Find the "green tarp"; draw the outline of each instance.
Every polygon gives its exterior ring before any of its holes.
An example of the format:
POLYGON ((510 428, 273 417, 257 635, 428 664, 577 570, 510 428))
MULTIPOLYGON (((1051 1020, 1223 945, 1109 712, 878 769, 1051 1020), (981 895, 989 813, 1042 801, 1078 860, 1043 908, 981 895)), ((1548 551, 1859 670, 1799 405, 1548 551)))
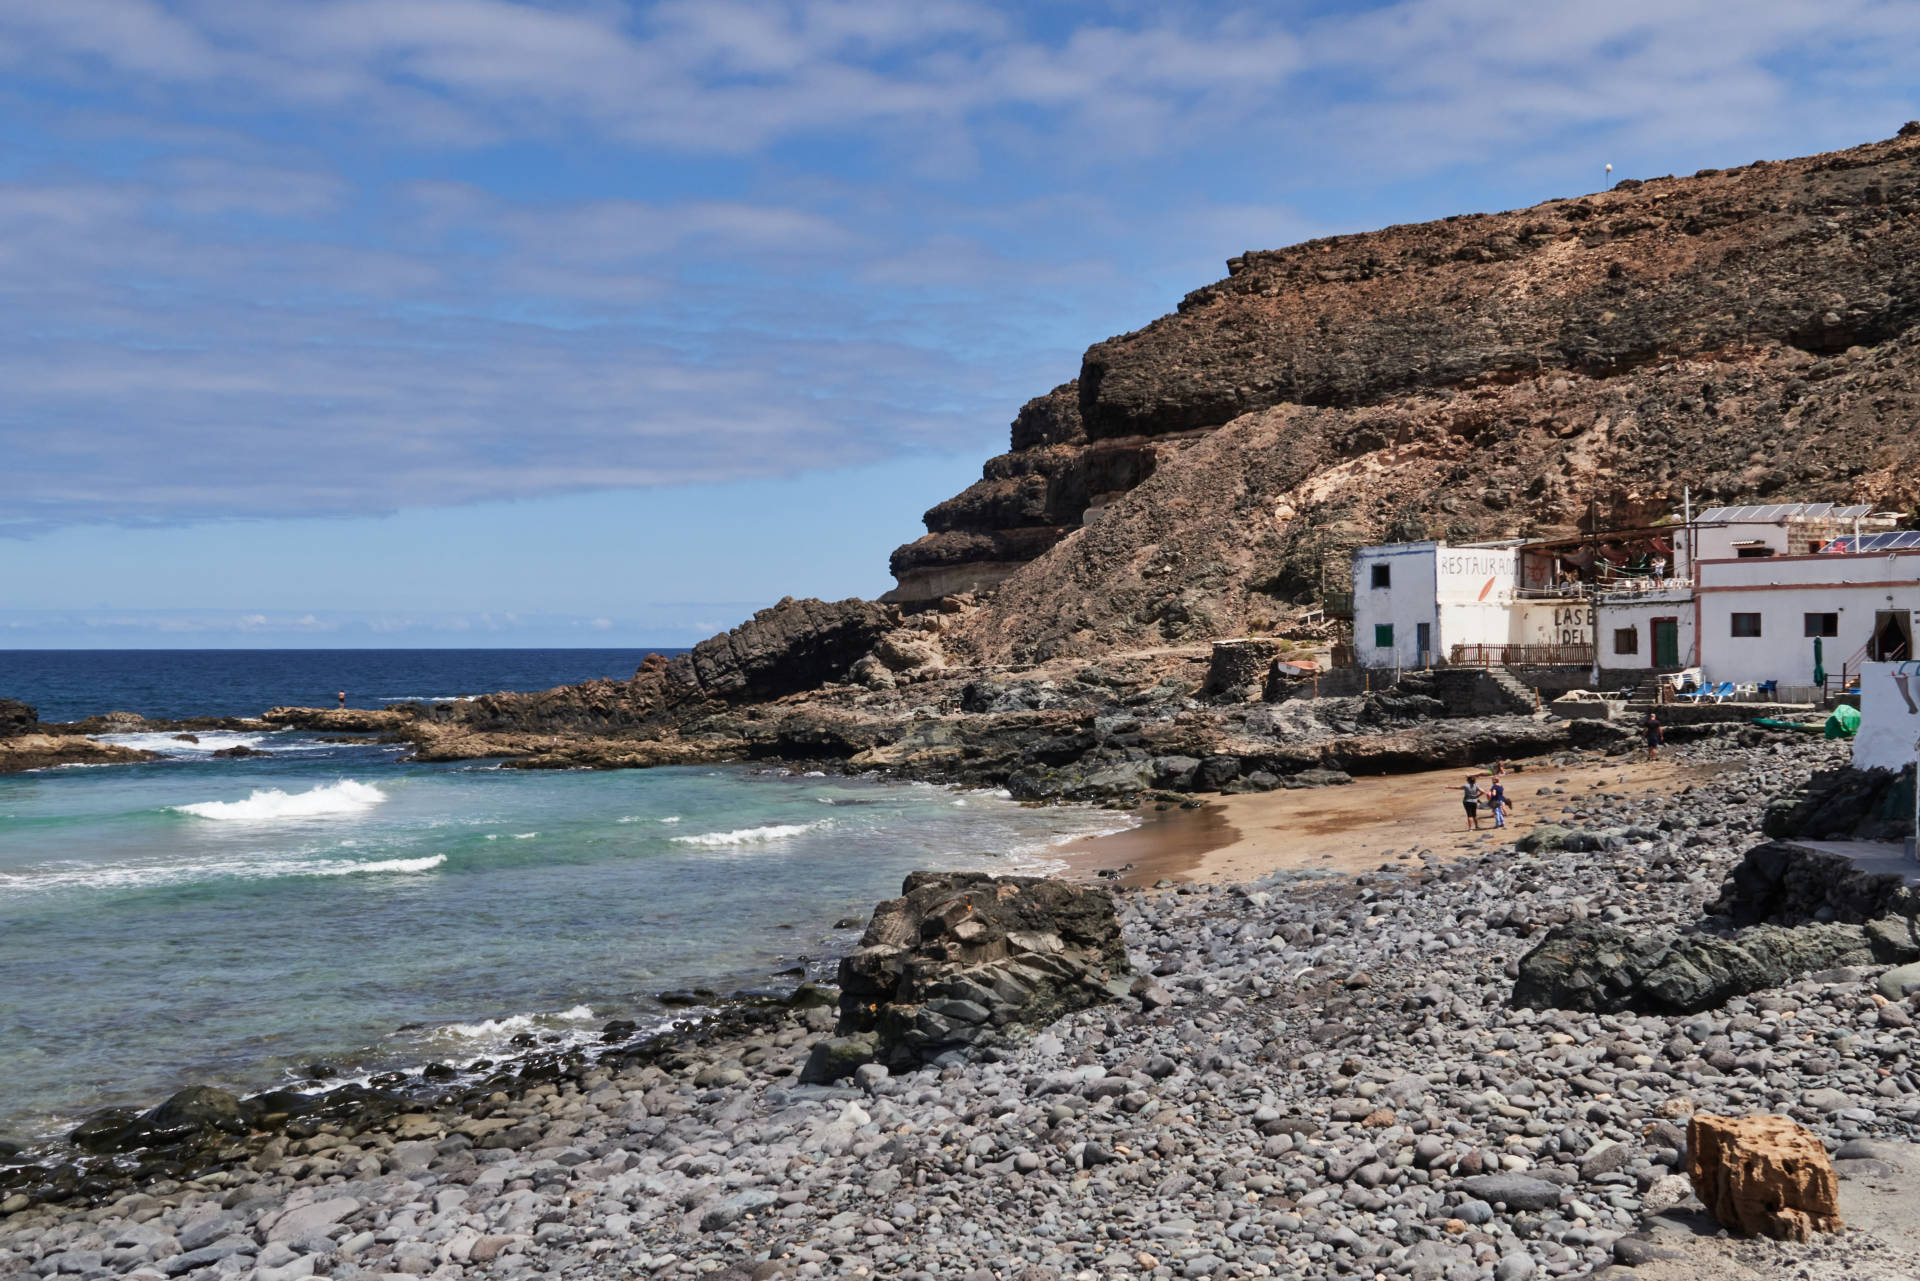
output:
POLYGON ((1852 738, 1858 730, 1861 719, 1859 711, 1851 706, 1843 704, 1835 709, 1827 719, 1824 730, 1826 739, 1852 738))

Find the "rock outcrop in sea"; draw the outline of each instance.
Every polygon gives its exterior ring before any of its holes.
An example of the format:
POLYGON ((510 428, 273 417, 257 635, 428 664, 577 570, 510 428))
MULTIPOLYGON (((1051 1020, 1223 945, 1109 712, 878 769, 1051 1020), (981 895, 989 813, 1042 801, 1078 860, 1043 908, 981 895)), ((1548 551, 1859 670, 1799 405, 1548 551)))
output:
POLYGON ((155 753, 116 744, 101 743, 63 726, 40 723, 36 708, 18 700, 0 697, 0 775, 68 765, 125 764, 154 759, 155 753))

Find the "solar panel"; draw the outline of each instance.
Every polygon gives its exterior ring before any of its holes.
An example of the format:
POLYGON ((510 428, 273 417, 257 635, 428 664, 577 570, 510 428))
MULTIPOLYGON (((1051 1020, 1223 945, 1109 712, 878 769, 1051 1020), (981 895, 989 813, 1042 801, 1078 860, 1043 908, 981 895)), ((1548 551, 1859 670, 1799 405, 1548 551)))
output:
POLYGON ((1832 503, 1799 503, 1795 504, 1749 505, 1712 508, 1702 513, 1698 519, 1701 523, 1770 523, 1790 519, 1851 519, 1870 515, 1873 508, 1869 505, 1838 507, 1832 503))
POLYGON ((1920 548, 1920 531, 1894 531, 1863 535, 1857 541, 1850 536, 1833 540, 1828 546, 1829 551, 1844 553, 1869 554, 1888 551, 1920 548))

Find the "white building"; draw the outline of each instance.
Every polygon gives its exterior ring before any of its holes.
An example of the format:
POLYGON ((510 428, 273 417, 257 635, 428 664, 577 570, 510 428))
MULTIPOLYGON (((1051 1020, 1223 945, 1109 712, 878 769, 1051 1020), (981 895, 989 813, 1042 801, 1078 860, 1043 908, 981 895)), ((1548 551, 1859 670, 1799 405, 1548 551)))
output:
POLYGON ((1821 641, 1821 664, 1830 676, 1856 673, 1866 662, 1911 660, 1920 617, 1920 533, 1881 534, 1861 540, 1861 551, 1700 560, 1695 565, 1695 627, 1703 678, 1716 682, 1777 682, 1784 687, 1813 685, 1815 639, 1821 641))
POLYGON ((1518 559, 1513 546, 1453 547, 1437 540, 1366 547, 1355 553, 1353 565, 1354 658, 1359 666, 1373 668, 1419 668, 1445 658, 1447 644, 1505 637, 1507 605, 1512 601, 1518 559))
POLYGON ((1695 599, 1690 583, 1662 587, 1656 584, 1642 591, 1602 593, 1595 602, 1596 661, 1602 672, 1674 671, 1698 665, 1698 650, 1695 632, 1695 599))
POLYGON ((1443 542, 1428 541, 1362 548, 1353 563, 1353 607, 1355 662, 1369 668, 1413 668, 1454 661, 1523 662, 1558 650, 1591 645, 1593 615, 1589 601, 1576 597, 1526 598, 1515 590, 1520 558, 1517 543, 1452 546, 1443 542))

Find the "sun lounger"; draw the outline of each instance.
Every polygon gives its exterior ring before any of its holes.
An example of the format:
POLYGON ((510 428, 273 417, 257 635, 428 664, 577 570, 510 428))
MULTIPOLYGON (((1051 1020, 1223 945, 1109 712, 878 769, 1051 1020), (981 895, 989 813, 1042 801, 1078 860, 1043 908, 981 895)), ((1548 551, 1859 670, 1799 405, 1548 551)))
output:
POLYGON ((1702 681, 1695 689, 1677 694, 1677 698, 1696 703, 1712 696, 1715 688, 1712 683, 1702 681))
POLYGON ((1712 692, 1712 701, 1716 703, 1722 703, 1735 697, 1736 691, 1734 683, 1729 681, 1722 681, 1712 692))

